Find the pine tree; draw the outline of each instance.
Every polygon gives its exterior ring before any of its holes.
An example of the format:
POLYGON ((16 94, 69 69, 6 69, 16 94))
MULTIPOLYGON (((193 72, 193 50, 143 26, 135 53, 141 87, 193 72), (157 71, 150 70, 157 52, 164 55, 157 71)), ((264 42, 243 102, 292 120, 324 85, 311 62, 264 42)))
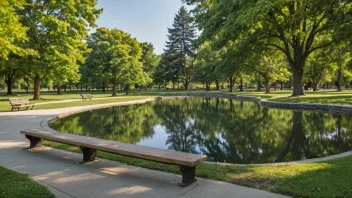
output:
POLYGON ((188 68, 187 59, 195 56, 195 50, 193 46, 193 42, 196 37, 196 28, 194 24, 194 20, 191 15, 183 5, 176 15, 174 19, 173 28, 168 28, 168 37, 169 41, 167 41, 164 49, 165 53, 164 57, 168 64, 167 65, 166 70, 167 75, 164 75, 167 77, 166 81, 172 81, 173 85, 173 88, 175 88, 175 84, 182 81, 186 91, 191 80, 190 76, 191 74, 188 68))

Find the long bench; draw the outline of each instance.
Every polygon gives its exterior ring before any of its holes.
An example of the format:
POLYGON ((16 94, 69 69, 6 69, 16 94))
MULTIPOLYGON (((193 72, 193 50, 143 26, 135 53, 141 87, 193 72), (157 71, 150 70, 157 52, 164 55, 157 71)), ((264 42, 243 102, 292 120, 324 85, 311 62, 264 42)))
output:
POLYGON ((98 139, 99 138, 81 136, 72 134, 62 133, 40 129, 31 129, 27 130, 21 130, 21 133, 25 135, 30 142, 30 146, 28 149, 36 148, 42 146, 42 140, 49 140, 70 145, 79 146, 83 154, 83 160, 79 163, 86 163, 96 160, 97 150, 120 155, 169 164, 179 165, 182 176, 182 181, 178 186, 184 187, 196 181, 195 174, 196 170, 196 166, 203 162, 207 159, 208 156, 161 149, 124 143, 113 141, 98 139))
POLYGON ((24 98, 10 98, 9 101, 12 107, 11 111, 14 111, 12 110, 17 109, 18 111, 22 108, 25 108, 26 110, 31 109, 36 105, 34 104, 30 104, 30 101, 28 99, 24 98))
POLYGON ((88 94, 80 94, 80 95, 82 98, 82 100, 89 100, 87 99, 92 100, 93 96, 94 95, 88 94))

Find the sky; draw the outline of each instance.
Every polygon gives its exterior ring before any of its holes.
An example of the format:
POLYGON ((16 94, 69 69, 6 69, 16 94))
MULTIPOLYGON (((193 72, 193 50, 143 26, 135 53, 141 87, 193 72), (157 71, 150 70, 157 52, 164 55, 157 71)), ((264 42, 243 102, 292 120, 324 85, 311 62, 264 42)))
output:
POLYGON ((174 17, 183 4, 182 4, 181 0, 98 0, 98 8, 103 8, 104 10, 97 21, 98 27, 116 28, 122 30, 131 34, 131 36, 137 38, 138 41, 143 42, 150 42, 154 45, 156 54, 162 54, 164 46, 167 39, 167 28, 172 27, 174 17))

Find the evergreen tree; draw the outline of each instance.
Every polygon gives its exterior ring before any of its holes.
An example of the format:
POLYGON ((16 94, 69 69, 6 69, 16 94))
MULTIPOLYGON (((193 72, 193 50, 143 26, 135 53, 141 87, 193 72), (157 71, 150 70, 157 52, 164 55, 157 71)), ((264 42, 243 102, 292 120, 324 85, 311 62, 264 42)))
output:
POLYGON ((166 69, 167 70, 166 81, 172 81, 174 87, 176 82, 182 81, 186 91, 191 80, 190 76, 192 72, 189 72, 187 61, 187 57, 192 57, 196 54, 193 45, 193 41, 196 37, 196 28, 194 24, 194 20, 191 15, 186 9, 185 7, 181 7, 181 8, 174 18, 173 28, 168 28, 168 37, 169 41, 166 42, 166 49, 164 49, 165 53, 165 59, 168 63, 166 69))

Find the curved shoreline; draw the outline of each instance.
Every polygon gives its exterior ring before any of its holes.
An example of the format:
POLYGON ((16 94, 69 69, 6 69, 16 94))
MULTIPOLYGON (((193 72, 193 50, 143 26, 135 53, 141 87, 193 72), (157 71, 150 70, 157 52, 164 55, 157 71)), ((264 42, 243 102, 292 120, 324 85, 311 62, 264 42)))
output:
MULTIPOLYGON (((173 100, 184 99, 193 97, 212 98, 218 98, 233 99, 241 101, 249 101, 258 102, 262 106, 266 108, 283 109, 302 111, 316 111, 325 113, 342 114, 352 115, 352 105, 318 104, 320 103, 299 103, 279 102, 275 102, 266 100, 259 97, 249 96, 244 96, 231 94, 221 93, 222 94, 216 93, 194 93, 187 96, 158 97, 132 101, 115 103, 115 104, 98 107, 91 108, 75 111, 73 111, 53 116, 52 116, 41 121, 40 125, 43 128, 55 131, 61 133, 60 131, 56 131, 48 126, 59 119, 72 115, 88 111, 113 107, 130 105, 141 104, 153 101, 164 100, 173 100)), ((348 151, 342 153, 318 158, 308 159, 296 161, 284 162, 273 163, 251 164, 239 164, 229 163, 213 162, 207 161, 203 163, 211 164, 229 165, 238 166, 271 166, 290 165, 307 163, 320 162, 346 157, 352 155, 352 151, 348 151)))

